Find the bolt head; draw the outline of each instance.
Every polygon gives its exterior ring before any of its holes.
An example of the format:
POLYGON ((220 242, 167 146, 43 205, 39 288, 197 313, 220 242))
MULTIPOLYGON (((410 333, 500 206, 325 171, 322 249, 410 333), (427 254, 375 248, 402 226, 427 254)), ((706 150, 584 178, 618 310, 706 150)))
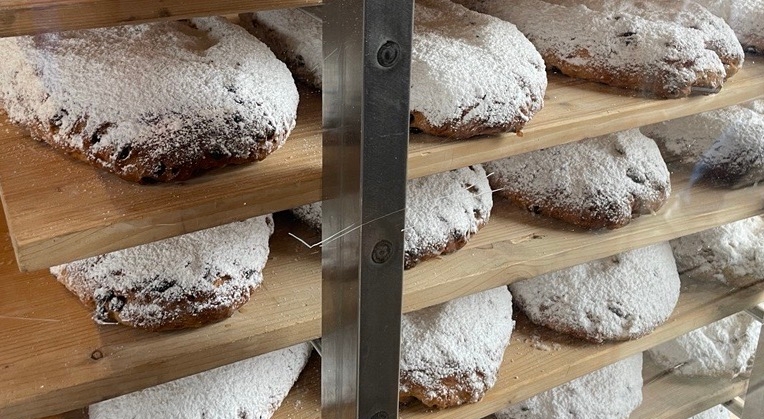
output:
POLYGON ((373 249, 371 257, 373 262, 380 264, 387 262, 390 258, 393 251, 393 247, 392 243, 386 240, 381 240, 376 243, 373 249))
POLYGON ((390 41, 386 41, 379 49, 377 55, 377 59, 379 64, 383 67, 387 68, 391 67, 397 63, 401 54, 400 47, 396 42, 390 41))

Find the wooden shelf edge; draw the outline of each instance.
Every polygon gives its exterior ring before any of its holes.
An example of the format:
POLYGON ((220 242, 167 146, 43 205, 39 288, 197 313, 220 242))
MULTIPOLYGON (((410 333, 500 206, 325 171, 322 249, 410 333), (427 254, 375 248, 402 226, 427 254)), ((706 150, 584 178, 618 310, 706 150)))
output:
POLYGON ((678 170, 672 174, 672 195, 658 214, 641 216, 623 228, 593 232, 575 228, 563 223, 532 215, 497 197, 489 222, 462 250, 426 263, 422 266, 405 272, 403 305, 406 312, 447 301, 462 295, 478 292, 637 248, 650 245, 764 213, 762 202, 764 198, 764 184, 739 190, 727 190, 689 184, 689 173, 678 170))
POLYGON ((0 6, 0 37, 28 35, 39 33, 143 23, 162 20, 174 20, 205 16, 234 14, 251 11, 310 6, 320 4, 321 0, 236 0, 224 2, 211 2, 204 0, 166 0, 159 3, 153 0, 132 0, 128 2, 116 0, 56 0, 36 1, 15 0, 3 2, 0 6))
MULTIPOLYGON (((733 379, 713 378, 697 378, 689 379, 670 374, 666 375, 645 355, 644 360, 643 375, 644 383, 642 404, 631 414, 630 419, 686 419, 712 407, 727 401, 743 393, 747 385, 747 379, 739 377, 733 379)), ((320 418, 320 393, 319 389, 320 369, 320 357, 314 353, 309 363, 273 418, 274 419, 297 419, 320 418)), ((44 419, 87 419, 86 408, 46 418, 44 419)), ((437 411, 427 416, 437 417, 437 411)))
MULTIPOLYGON (((518 316, 517 326, 505 355, 497 383, 479 403, 441 410, 429 410, 419 403, 402 408, 400 417, 404 419, 478 419, 490 415, 509 404, 518 402, 544 391, 686 333, 696 328, 720 319, 749 307, 764 299, 764 282, 746 289, 731 290, 717 284, 703 284, 702 290, 685 284, 680 302, 671 318, 650 335, 634 341, 596 345, 573 339, 533 325, 523 316, 518 316)), ((722 382, 718 380, 699 380, 698 386, 687 380, 683 380, 682 397, 675 409, 666 410, 666 416, 632 416, 632 418, 681 419, 674 414, 712 406, 728 399, 730 394, 739 394, 745 384, 745 379, 722 382), (690 400, 691 395, 710 390, 714 391, 696 400, 690 400), (694 401, 693 407, 687 404, 694 401)), ((318 370, 307 370, 275 415, 273 419, 320 419, 320 376, 318 370)), ((646 399, 643 403, 643 412, 655 393, 666 390, 668 378, 645 388, 646 399)))
MULTIPOLYGON (((0 156, 0 185, 10 228, 13 232, 18 265, 24 270, 33 270, 263 214, 314 202, 321 197, 321 115, 320 94, 303 89, 297 125, 286 145, 264 161, 243 167, 218 170, 183 184, 145 186, 133 185, 62 155, 28 138, 24 131, 10 124, 5 117, 0 117, 0 127, 6 126, 6 134, 0 134, 0 143, 7 152, 0 156), (61 175, 51 178, 52 171, 61 175)), ((409 152, 409 178, 419 177, 572 141, 731 105, 764 95, 764 59, 753 56, 719 94, 675 100, 656 100, 624 95, 623 91, 551 74, 546 106, 527 126, 522 137, 512 133, 463 141, 450 141, 419 135, 412 136, 409 152)))
POLYGON ((671 373, 667 374, 646 355, 644 356, 643 377, 646 384, 643 388, 643 403, 631 414, 630 419, 686 419, 731 399, 744 393, 747 386, 747 378, 740 376, 735 378, 683 377, 671 373))
MULTIPOLYGON (((0 391, 0 417, 15 411, 22 417, 52 413, 81 406, 103 397, 111 397, 311 339, 320 335, 320 254, 318 248, 308 249, 286 233, 292 233, 309 241, 318 238, 316 233, 281 214, 276 219, 277 230, 271 241, 271 257, 265 268, 263 286, 254 293, 252 301, 229 320, 197 330, 163 334, 153 334, 122 327, 95 326, 86 309, 45 271, 25 274, 17 271, 8 237, 0 245, 0 292, 5 298, 0 304, 0 364, 12 367, 3 371, 14 386, 11 392, 0 391), (25 355, 28 347, 36 347, 39 353, 34 359, 25 355), (103 358, 94 363, 90 354, 98 349, 103 358)), ((678 189, 667 210, 652 216, 644 216, 623 229, 596 233, 570 230, 567 226, 499 205, 487 226, 462 251, 423 263, 404 275, 404 312, 410 311, 547 272, 761 213, 763 185, 752 189, 724 191, 700 187, 678 189)), ((677 172, 674 176, 681 184, 684 175, 677 172)))

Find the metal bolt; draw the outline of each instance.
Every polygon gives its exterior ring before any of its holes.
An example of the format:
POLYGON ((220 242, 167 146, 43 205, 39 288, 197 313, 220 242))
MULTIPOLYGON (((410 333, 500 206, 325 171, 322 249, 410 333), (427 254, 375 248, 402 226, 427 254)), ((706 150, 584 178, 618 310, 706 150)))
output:
POLYGON ((400 46, 396 42, 388 41, 382 45, 378 51, 377 56, 378 63, 383 67, 389 68, 396 64, 400 55, 400 46))
POLYGON ((381 240, 375 244, 371 255, 372 259, 375 263, 381 264, 386 262, 390 257, 392 253, 393 249, 392 243, 386 240, 381 240))
POLYGON ((383 411, 379 411, 373 415, 371 419, 387 419, 389 418, 389 414, 387 412, 383 411))

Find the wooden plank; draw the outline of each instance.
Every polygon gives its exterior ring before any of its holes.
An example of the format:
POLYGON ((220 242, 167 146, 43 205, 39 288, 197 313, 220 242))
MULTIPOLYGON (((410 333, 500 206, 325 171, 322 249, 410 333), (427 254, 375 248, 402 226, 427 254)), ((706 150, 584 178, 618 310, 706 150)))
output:
MULTIPOLYGON (((478 419, 494 413, 510 403, 515 403, 683 334, 691 330, 749 307, 764 299, 764 283, 744 289, 731 289, 714 283, 697 284, 690 281, 684 281, 679 303, 669 321, 649 335, 637 340, 618 343, 593 344, 571 338, 531 324, 522 314, 516 317, 517 325, 507 349, 496 385, 479 403, 441 410, 431 410, 418 403, 402 408, 400 418, 405 419, 478 419)), ((705 406, 711 407, 739 393, 745 387, 745 380, 732 380, 706 379, 690 380, 672 376, 652 383, 645 388, 643 405, 630 417, 642 419, 685 419, 705 406), (690 414, 681 416, 685 411, 690 414)), ((289 394, 273 419, 320 419, 318 411, 320 404, 320 379, 318 369, 302 376, 297 390, 289 394)))
POLYGON ((702 377, 689 378, 670 373, 666 374, 660 367, 650 360, 649 356, 644 356, 643 377, 646 384, 643 388, 643 403, 631 414, 630 419, 685 419, 732 399, 744 393, 747 386, 747 380, 744 376, 733 379, 702 377))
POLYGON ((320 94, 303 88, 298 113, 299 123, 284 146, 262 162, 236 167, 224 168, 186 182, 148 186, 133 184, 60 154, 43 143, 30 140, 22 130, 0 119, 0 143, 10 148, 0 159, 0 194, 22 270, 37 269, 94 255, 287 208, 303 203, 319 200, 321 191, 321 119, 320 94))
MULTIPOLYGON (((130 184, 58 153, 43 144, 31 141, 25 133, 0 116, 0 145, 5 151, 0 157, 0 193, 12 233, 19 266, 24 270, 37 269, 270 212, 302 205, 319 199, 321 174, 320 95, 303 88, 297 128, 284 147, 262 162, 242 167, 222 169, 182 184, 142 186, 130 184)), ((464 141, 450 141, 422 135, 412 136, 409 154, 409 177, 418 177, 541 148, 734 104, 764 95, 764 61, 751 55, 744 68, 716 95, 674 100, 657 100, 626 96, 627 92, 551 74, 545 109, 538 114, 520 137, 513 133, 464 141)))
POLYGON ((672 175, 672 196, 657 214, 641 216, 623 228, 615 230, 587 231, 531 214, 512 206, 497 197, 489 222, 462 250, 428 264, 426 268, 406 271, 404 287, 404 311, 409 311, 450 300, 456 296, 481 291, 625 251, 668 240, 763 213, 764 185, 736 190, 729 190, 691 185, 687 172, 676 171, 672 175))
MULTIPOLYGON (((89 403, 311 339, 320 335, 320 256, 318 248, 308 249, 287 234, 292 233, 311 243, 320 240, 316 233, 290 221, 289 215, 281 214, 276 219, 277 230, 271 241, 271 257, 264 271, 265 283, 255 294, 252 301, 230 320, 198 330, 168 333, 148 333, 117 326, 96 326, 90 321, 88 312, 44 270, 26 274, 18 273, 7 232, 0 232, 0 418, 33 417, 74 409, 89 403)), ((426 262, 404 275, 404 310, 408 312, 468 294, 674 237, 760 213, 764 185, 742 190, 730 191, 688 186, 687 176, 677 173, 673 179, 675 193, 665 208, 656 216, 644 216, 622 229, 595 233, 577 230, 559 223, 549 222, 503 204, 497 205, 489 223, 462 251, 426 262)))
MULTIPOLYGON (((96 401, 167 381, 318 337, 320 333, 320 264, 318 254, 307 252, 295 240, 274 240, 271 244, 272 254, 264 272, 266 282, 255 293, 251 301, 228 320, 196 330, 161 333, 151 333, 120 326, 99 326, 92 322, 88 310, 47 272, 19 273, 15 265, 7 232, 0 230, 0 417, 4 419, 40 417, 81 407, 96 401)), ((287 237, 282 227, 279 237, 287 237)), ((290 231, 307 235, 291 227, 290 231)))
POLYGON ((211 2, 207 0, 132 0, 128 1, 116 0, 0 0, 0 37, 34 34, 38 33, 142 23, 161 20, 175 20, 203 16, 233 14, 250 11, 309 6, 319 4, 321 0, 236 0, 221 2, 211 2))

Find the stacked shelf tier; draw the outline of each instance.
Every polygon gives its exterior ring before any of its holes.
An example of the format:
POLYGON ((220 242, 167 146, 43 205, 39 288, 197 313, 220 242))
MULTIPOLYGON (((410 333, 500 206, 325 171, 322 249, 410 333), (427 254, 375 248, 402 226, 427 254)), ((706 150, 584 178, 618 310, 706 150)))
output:
MULTIPOLYGON (((239 167, 222 169, 181 184, 144 186, 132 184, 62 155, 43 144, 30 140, 27 134, 0 115, 0 143, 5 151, 0 157, 0 190, 19 265, 24 270, 33 270, 263 214, 318 201, 321 196, 321 161, 320 94, 303 88, 297 126, 284 147, 262 162, 239 167)), ((528 124, 521 137, 514 133, 462 141, 450 141, 424 135, 412 135, 409 151, 409 177, 419 177, 504 157, 735 104, 764 95, 764 60, 750 55, 743 69, 726 83, 720 94, 673 100, 658 100, 632 96, 630 92, 551 74, 545 108, 528 124)))
MULTIPOLYGON (((320 249, 308 248, 287 234, 292 233, 310 242, 319 239, 316 233, 294 222, 284 213, 276 218, 277 230, 271 241, 271 257, 264 271, 265 282, 248 304, 227 321, 196 330, 168 333, 150 333, 119 326, 98 326, 93 324, 86 309, 45 271, 19 273, 6 231, 0 246, 0 368, 3 378, 0 390, 0 418, 33 417, 70 410, 96 401, 318 337, 320 333, 320 249)), ((762 213, 763 185, 740 190, 722 190, 690 185, 684 172, 673 174, 673 196, 659 214, 642 216, 624 228, 612 231, 588 232, 537 217, 501 202, 496 205, 490 222, 462 251, 425 262, 404 274, 404 312, 408 312, 469 294, 580 263, 762 213)), ((722 306, 709 295, 699 304, 690 306, 688 313, 701 310, 671 336, 709 322, 711 318, 744 309, 764 300, 764 296, 746 297, 747 289, 726 297, 735 301, 722 306)), ((616 360, 607 354, 593 364, 584 363, 579 370, 559 375, 550 370, 550 382, 559 383, 606 361, 616 360)), ((641 340, 629 354, 655 344, 655 340, 641 340)), ((541 389, 526 385, 520 394, 528 396, 541 389)), ((512 382, 497 384, 511 392, 515 392, 512 382)), ((578 359, 588 360, 589 355, 577 354, 578 359)), ((583 345, 596 352, 597 346, 583 345)), ((618 356, 627 354, 618 348, 618 356)), ((653 339, 666 337, 659 333, 653 339)), ((555 364, 553 359, 541 362, 555 364)))
MULTIPOLYGON (((497 384, 479 403, 441 410, 428 409, 419 403, 402 408, 400 418, 405 419, 479 419, 494 413, 508 404, 519 401, 681 335, 693 329, 744 309, 764 297, 764 283, 745 289, 734 290, 715 284, 701 284, 685 281, 677 308, 668 322, 646 337, 634 341, 596 345, 562 335, 531 324, 524 316, 518 316, 516 329, 506 352, 497 384)), ((665 375, 645 357, 643 404, 631 415, 632 419, 684 419, 722 402, 729 400, 744 391, 747 381, 742 378, 732 380, 707 378, 689 379, 670 374, 665 375)), ((313 359, 276 414, 273 419, 320 419, 320 371, 318 359, 313 359)))

